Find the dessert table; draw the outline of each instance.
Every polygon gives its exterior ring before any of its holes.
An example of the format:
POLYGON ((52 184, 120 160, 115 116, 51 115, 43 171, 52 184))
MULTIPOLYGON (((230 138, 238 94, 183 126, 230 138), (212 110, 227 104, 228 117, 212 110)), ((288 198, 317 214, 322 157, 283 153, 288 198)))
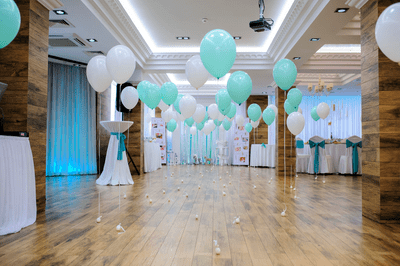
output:
POLYGON ((105 129, 111 133, 111 134, 107 151, 105 163, 103 171, 99 178, 95 181, 99 185, 116 185, 120 184, 123 185, 134 184, 130 171, 127 159, 124 141, 126 137, 122 134, 134 123, 131 121, 101 121, 100 123, 105 129))
POLYGON ((275 167, 275 145, 264 145, 265 147, 262 146, 262 144, 252 144, 251 147, 250 166, 258 166, 275 167))
POLYGON ((151 172, 156 170, 162 167, 160 146, 157 142, 153 141, 152 142, 146 141, 144 144, 144 172, 151 172))
POLYGON ((0 235, 15 233, 32 224, 36 221, 36 196, 35 175, 33 158, 29 138, 25 137, 0 136, 0 235))

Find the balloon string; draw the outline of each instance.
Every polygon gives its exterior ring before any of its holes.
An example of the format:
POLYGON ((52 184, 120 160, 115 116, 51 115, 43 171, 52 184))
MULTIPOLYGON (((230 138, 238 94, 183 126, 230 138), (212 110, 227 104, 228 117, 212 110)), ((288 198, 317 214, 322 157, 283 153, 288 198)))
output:
MULTIPOLYGON (((283 120, 284 130, 283 128, 284 132, 284 197, 283 201, 285 206, 285 208, 284 212, 286 212, 287 208, 285 201, 286 193, 286 113, 284 109, 284 122, 283 120)), ((286 90, 284 93, 284 101, 286 97, 286 90)))
POLYGON ((100 108, 100 113, 99 111, 100 116, 99 120, 98 131, 99 132, 98 137, 99 138, 98 141, 99 145, 98 146, 98 174, 100 174, 101 170, 100 160, 101 158, 101 145, 100 147, 101 143, 101 131, 100 124, 101 120, 102 108, 101 95, 99 92, 98 96, 99 94, 100 108))

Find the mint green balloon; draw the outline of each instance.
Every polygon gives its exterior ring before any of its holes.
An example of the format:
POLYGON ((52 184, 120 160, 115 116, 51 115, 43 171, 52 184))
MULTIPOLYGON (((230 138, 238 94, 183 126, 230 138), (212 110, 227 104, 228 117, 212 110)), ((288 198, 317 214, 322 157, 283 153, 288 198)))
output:
POLYGON ((268 107, 268 108, 265 109, 262 116, 263 116, 263 119, 265 123, 269 126, 274 122, 275 118, 275 113, 273 109, 268 107))
POLYGON ((171 132, 174 132, 177 126, 177 122, 173 119, 171 119, 167 124, 167 130, 171 132))
POLYGON ((220 126, 222 123, 222 121, 219 121, 217 118, 216 120, 215 118, 214 123, 216 126, 220 126))
POLYGON ((250 95, 252 91, 252 81, 249 75, 246 73, 242 71, 235 71, 230 77, 227 84, 227 89, 230 96, 233 101, 240 105, 242 103, 247 100, 250 95))
POLYGON ((194 123, 195 121, 194 120, 191 116, 189 119, 188 117, 185 121, 185 122, 190 128, 194 123))
POLYGON ((158 85, 154 84, 150 84, 147 89, 145 99, 145 103, 149 108, 154 109, 156 108, 161 100, 160 88, 158 85))
POLYGON ((225 115, 229 118, 233 118, 235 116, 236 112, 236 105, 233 103, 231 103, 229 112, 225 115))
POLYGON ((251 104, 248 108, 247 112, 250 119, 255 122, 256 121, 260 118, 262 112, 260 106, 257 104, 251 104))
POLYGON ((235 61, 236 55, 236 46, 235 42, 233 38, 229 33, 224 30, 218 29, 214 29, 206 34, 203 39, 200 46, 200 56, 203 64, 209 73, 218 79, 222 77, 229 72, 233 65, 235 61))
POLYGON ((314 106, 311 110, 311 117, 314 119, 312 120, 318 121, 320 118, 317 113, 317 106, 314 106))
POLYGON ((245 129, 249 134, 251 132, 253 128, 251 124, 252 123, 248 123, 245 125, 245 129))
POLYGON ((226 119, 224 119, 222 123, 223 126, 226 131, 228 131, 229 130, 231 126, 231 122, 226 119))
POLYGON ((16 4, 13 0, 0 0, 0 49, 5 47, 12 42, 18 33, 20 26, 21 22, 21 18, 19 10, 16 4))
POLYGON ((204 128, 204 124, 202 123, 196 123, 196 127, 198 130, 202 130, 204 128))
POLYGON ((142 81, 138 84, 137 89, 138 92, 138 96, 141 101, 145 103, 146 93, 146 92, 148 88, 151 84, 149 81, 145 80, 143 81, 142 81))
POLYGON ((295 65, 291 60, 287 59, 282 59, 276 63, 273 69, 273 76, 274 80, 276 83, 281 89, 285 91, 289 89, 294 83, 296 79, 297 75, 297 69, 295 65))
POLYGON ((231 106, 230 104, 228 107, 229 108, 227 108, 223 110, 219 107, 218 108, 219 112, 224 115, 226 115, 230 112, 231 106))
POLYGON ((293 112, 297 112, 298 108, 298 106, 295 106, 291 105, 289 101, 288 100, 287 98, 284 103, 284 108, 287 114, 289 115, 293 112))
POLYGON ((173 104, 176 111, 180 114, 181 114, 181 112, 179 108, 179 104, 181 99, 184 95, 180 94, 179 93, 176 99, 173 104))
POLYGON ((167 82, 163 84, 160 91, 162 100, 165 104, 170 105, 174 103, 177 98, 178 94, 178 90, 176 85, 174 83, 170 82, 167 82))
POLYGON ((299 106, 302 100, 302 96, 303 96, 301 91, 300 90, 296 88, 293 88, 289 90, 287 97, 288 102, 293 106, 299 106))
POLYGON ((231 99, 227 90, 225 89, 220 89, 217 93, 215 97, 216 102, 218 106, 221 110, 225 110, 226 109, 230 106, 231 100, 231 99))

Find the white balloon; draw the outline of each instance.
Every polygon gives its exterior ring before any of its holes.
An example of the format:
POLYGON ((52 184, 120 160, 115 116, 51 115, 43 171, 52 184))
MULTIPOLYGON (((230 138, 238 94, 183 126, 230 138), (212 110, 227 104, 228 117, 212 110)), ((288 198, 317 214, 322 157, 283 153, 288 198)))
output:
POLYGON ((117 83, 121 84, 129 80, 132 75, 134 71, 136 66, 136 62, 135 57, 132 51, 127 47, 123 45, 117 45, 110 49, 107 55, 107 67, 108 71, 111 75, 111 76, 117 83))
POLYGON ((210 126, 212 132, 216 127, 215 123, 211 120, 209 121, 211 121, 210 126))
POLYGON ((161 100, 159 104, 158 103, 158 107, 162 110, 160 111, 165 111, 170 107, 161 100))
POLYGON ((391 60, 400 64, 400 3, 395 3, 388 7, 382 12, 377 21, 375 29, 375 36, 377 43, 379 47, 386 56, 391 60))
POLYGON ((302 114, 302 109, 299 107, 298 106, 298 111, 296 111, 302 114))
POLYGON ((207 112, 209 116, 212 120, 214 120, 218 118, 219 112, 217 104, 213 103, 215 104, 212 104, 208 106, 208 110, 207 112))
POLYGON ((106 57, 103 55, 100 55, 93 57, 89 62, 86 69, 86 72, 88 80, 93 89, 98 92, 102 92, 106 90, 110 85, 113 80, 107 69, 106 62, 106 57))
POLYGON ((226 119, 230 122, 232 122, 234 119, 234 117, 230 118, 226 116, 225 115, 225 119, 226 119))
POLYGON ((175 111, 175 117, 178 119, 175 121, 184 121, 186 119, 183 115, 178 113, 178 112, 175 111))
POLYGON ((271 104, 266 107, 268 108, 269 106, 272 110, 273 108, 274 113, 275 111, 275 116, 277 116, 278 112, 278 111, 277 107, 273 104, 271 104))
POLYGON ((206 113, 206 109, 203 105, 199 104, 198 105, 197 103, 195 112, 192 116, 192 117, 196 123, 201 123, 204 118, 206 113))
POLYGON ((222 122, 225 118, 225 116, 219 112, 218 117, 217 116, 218 121, 222 122))
POLYGON ((181 113, 185 119, 189 118, 195 113, 197 104, 196 101, 196 99, 192 96, 188 94, 182 97, 179 103, 179 108, 181 112, 181 113))
POLYGON ((193 125, 190 129, 190 134, 195 135, 197 132, 197 128, 194 126, 193 125))
POLYGON ((187 61, 185 70, 186 76, 189 82, 194 88, 198 89, 204 85, 207 81, 209 77, 209 73, 208 72, 205 68, 201 60, 200 55, 196 55, 192 57, 187 61))
POLYGON ((236 124, 239 126, 243 126, 244 124, 244 117, 241 115, 237 115, 236 118, 236 124))
POLYGON ((134 108, 137 104, 139 99, 137 90, 134 87, 130 86, 129 86, 124 88, 121 94, 121 100, 123 105, 129 110, 134 108))
POLYGON ((251 124, 253 128, 254 128, 258 127, 259 123, 259 121, 251 121, 251 124))
POLYGON ((321 102, 323 103, 318 104, 317 109, 317 113, 319 117, 323 119, 327 118, 327 116, 328 116, 330 112, 330 108, 329 108, 328 104, 324 103, 326 102, 321 102))
POLYGON ((166 123, 168 123, 173 117, 174 119, 174 110, 173 112, 172 107, 168 108, 165 112, 163 111, 161 112, 161 116, 166 123))
POLYGON ((297 135, 300 134, 303 129, 305 124, 305 120, 303 115, 301 113, 297 112, 293 112, 288 116, 287 121, 287 126, 289 130, 293 135, 297 135))

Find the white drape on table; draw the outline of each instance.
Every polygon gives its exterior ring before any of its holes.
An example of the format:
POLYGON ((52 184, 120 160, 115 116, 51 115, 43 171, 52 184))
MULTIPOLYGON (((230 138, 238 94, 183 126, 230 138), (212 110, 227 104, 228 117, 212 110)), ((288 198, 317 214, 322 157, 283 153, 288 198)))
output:
POLYGON ((151 172, 156 170, 162 167, 161 160, 161 155, 160 146, 158 143, 154 142, 147 142, 147 140, 144 144, 144 172, 151 172))

